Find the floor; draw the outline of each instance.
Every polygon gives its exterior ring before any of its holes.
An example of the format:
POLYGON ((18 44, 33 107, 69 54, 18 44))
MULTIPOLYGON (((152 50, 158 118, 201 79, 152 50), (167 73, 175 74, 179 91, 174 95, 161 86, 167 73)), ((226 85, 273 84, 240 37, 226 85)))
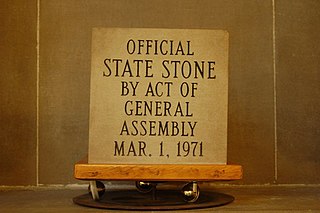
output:
MULTIPOLYGON (((231 195, 235 197, 235 201, 227 205, 219 207, 195 210, 187 210, 187 212, 211 212, 215 211, 222 212, 243 212, 247 211, 260 212, 320 212, 320 186, 234 186, 217 186, 214 188, 211 187, 200 190, 213 190, 231 195)), ((86 186, 53 187, 23 188, 8 188, 4 187, 0 188, 0 212, 71 212, 75 212, 79 213, 86 212, 119 212, 121 211, 97 209, 79 206, 72 202, 72 198, 82 194, 87 193, 86 186)), ((185 212, 183 211, 175 211, 178 212, 185 212)))

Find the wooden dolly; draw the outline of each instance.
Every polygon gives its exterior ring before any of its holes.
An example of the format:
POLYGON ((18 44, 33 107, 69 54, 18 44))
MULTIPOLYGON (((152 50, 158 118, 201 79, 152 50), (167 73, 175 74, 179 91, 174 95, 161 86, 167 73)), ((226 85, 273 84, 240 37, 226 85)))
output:
POLYGON ((131 165, 111 164, 88 164, 86 159, 76 164, 75 163, 74 174, 75 179, 91 181, 89 186, 93 200, 99 200, 105 189, 104 185, 98 180, 119 181, 136 181, 136 184, 138 191, 145 192, 149 192, 153 190, 158 182, 177 181, 190 182, 184 186, 182 191, 185 199, 188 202, 195 202, 199 198, 200 190, 197 181, 238 180, 242 178, 242 165, 213 165, 209 164, 193 165, 182 165, 176 164, 172 165, 156 164, 131 165))

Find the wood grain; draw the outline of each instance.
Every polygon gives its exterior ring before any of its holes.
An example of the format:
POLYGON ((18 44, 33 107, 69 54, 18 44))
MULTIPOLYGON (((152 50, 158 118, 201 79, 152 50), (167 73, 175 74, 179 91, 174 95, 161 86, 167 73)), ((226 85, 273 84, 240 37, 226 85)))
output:
POLYGON ((226 180, 237 180, 242 178, 242 166, 238 165, 168 165, 125 165, 89 164, 81 162, 75 165, 74 176, 76 179, 87 180, 137 180, 160 181, 190 181, 194 180, 201 181, 226 180))

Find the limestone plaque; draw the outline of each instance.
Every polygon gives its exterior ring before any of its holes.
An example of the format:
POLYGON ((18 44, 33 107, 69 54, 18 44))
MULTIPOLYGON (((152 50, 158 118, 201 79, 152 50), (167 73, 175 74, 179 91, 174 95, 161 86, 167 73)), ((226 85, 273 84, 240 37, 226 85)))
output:
POLYGON ((116 164, 226 164, 227 152, 228 60, 228 32, 221 30, 145 29, 105 28, 94 28, 92 34, 92 53, 90 105, 89 144, 89 163, 116 164))

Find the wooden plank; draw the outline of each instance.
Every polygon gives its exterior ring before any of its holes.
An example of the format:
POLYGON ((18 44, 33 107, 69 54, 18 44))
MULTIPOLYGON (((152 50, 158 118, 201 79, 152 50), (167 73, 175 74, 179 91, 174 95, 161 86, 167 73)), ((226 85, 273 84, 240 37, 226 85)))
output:
POLYGON ((238 165, 168 165, 116 165, 77 163, 75 167, 74 175, 76 179, 87 180, 132 180, 165 181, 189 181, 193 180, 202 181, 225 180, 237 180, 242 178, 242 166, 238 165))

